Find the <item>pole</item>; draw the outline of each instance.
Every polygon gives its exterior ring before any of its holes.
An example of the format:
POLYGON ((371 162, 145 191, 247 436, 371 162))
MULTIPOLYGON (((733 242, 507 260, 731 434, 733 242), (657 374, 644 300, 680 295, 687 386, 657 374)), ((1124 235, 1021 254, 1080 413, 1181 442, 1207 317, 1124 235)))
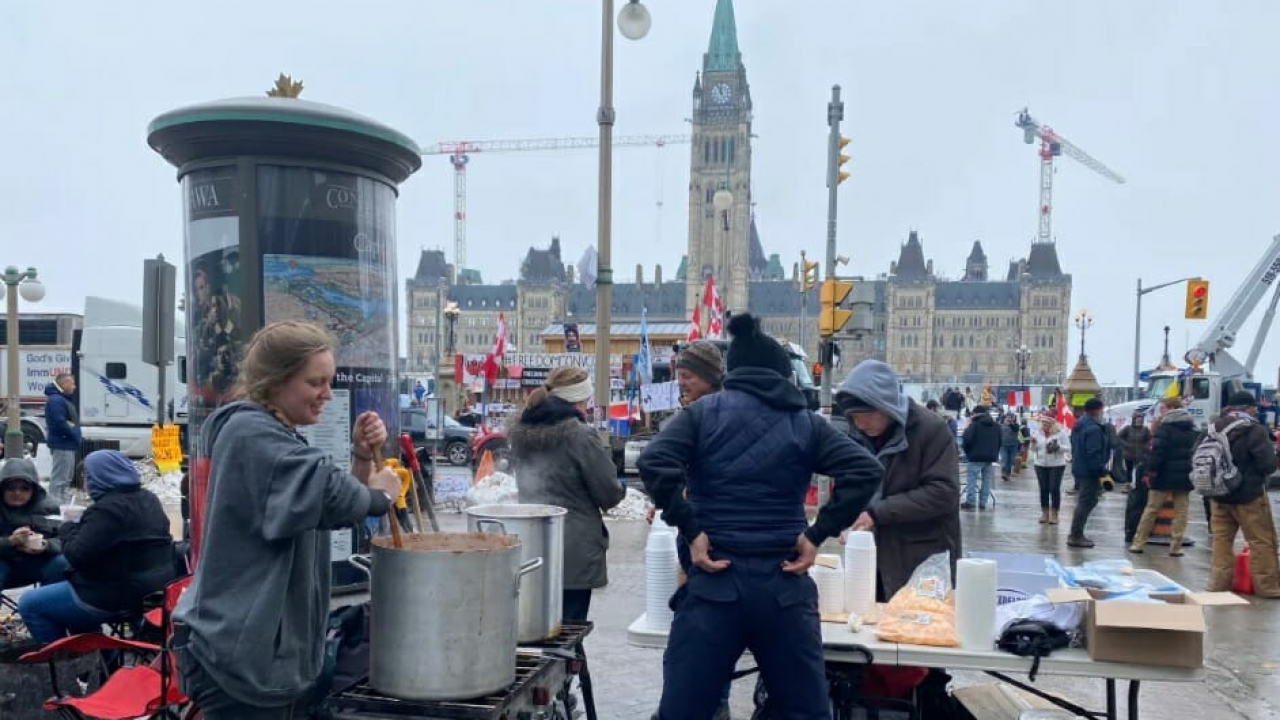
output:
MULTIPOLYGON (((610 341, 612 281, 611 256, 612 137, 615 112, 613 105, 613 32, 612 25, 614 0, 602 0, 601 77, 600 82, 601 100, 597 115, 599 130, 598 205, 598 253, 596 313, 595 382, 596 419, 607 420, 610 397, 610 341)), ((608 435, 606 423, 600 426, 602 438, 608 435)))
POLYGON ((1134 357, 1133 368, 1133 388, 1136 392, 1140 386, 1140 353, 1141 331, 1141 311, 1143 292, 1142 281, 1140 277, 1137 280, 1135 321, 1134 357))
POLYGON ((19 398, 19 374, 18 363, 19 359, 18 283, 5 278, 7 309, 6 319, 7 341, 7 376, 8 390, 6 402, 7 422, 4 444, 6 458, 23 458, 25 451, 21 429, 19 398))
MULTIPOLYGON (((808 279, 806 261, 806 253, 803 249, 801 252, 801 275, 800 279, 801 289, 801 301, 799 331, 799 346, 807 352, 805 341, 805 331, 807 320, 807 285, 808 279)), ((825 374, 827 368, 823 368, 825 374)))
MULTIPOLYGON (((837 159, 839 152, 840 122, 843 117, 843 104, 840 99, 840 85, 833 85, 831 99, 828 105, 829 142, 828 147, 828 212, 825 265, 825 278, 830 279, 834 278, 835 274, 838 171, 837 159)), ((834 338, 823 338, 820 355, 823 365, 820 400, 820 406, 830 414, 832 394, 832 373, 826 371, 833 357, 834 338)))
MULTIPOLYGON (((441 394, 438 390, 442 386, 441 381, 442 370, 445 354, 442 346, 445 336, 442 320, 442 307, 445 295, 443 291, 445 283, 443 277, 437 285, 436 321, 435 326, 436 337, 435 341, 436 355, 434 371, 437 392, 433 393, 435 395, 436 413, 436 431, 440 440, 444 438, 443 429, 443 408, 441 394)), ((430 454, 434 457, 434 451, 430 454)))

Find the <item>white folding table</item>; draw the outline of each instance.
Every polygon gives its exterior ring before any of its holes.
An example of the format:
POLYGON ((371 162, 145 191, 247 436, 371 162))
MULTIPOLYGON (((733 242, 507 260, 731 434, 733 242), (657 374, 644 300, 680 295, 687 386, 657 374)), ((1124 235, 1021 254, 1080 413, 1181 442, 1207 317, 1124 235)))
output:
MULTIPOLYGON (((1098 678, 1105 681, 1106 711, 1090 711, 1014 678, 1010 674, 1029 674, 1034 658, 1017 656, 996 649, 982 650, 912 645, 880 641, 872 628, 853 633, 843 624, 821 623, 825 659, 831 662, 866 663, 868 658, 859 648, 869 650, 876 664, 935 668, 953 670, 981 671, 1079 715, 1117 720, 1116 680, 1128 680, 1128 719, 1138 720, 1140 683, 1144 681, 1175 682, 1199 682, 1206 678, 1206 669, 1139 665, 1091 660, 1084 649, 1066 648, 1040 659, 1038 674, 1074 677, 1098 678)), ((627 629, 628 644, 640 647, 665 648, 668 631, 650 627, 643 613, 627 629)))

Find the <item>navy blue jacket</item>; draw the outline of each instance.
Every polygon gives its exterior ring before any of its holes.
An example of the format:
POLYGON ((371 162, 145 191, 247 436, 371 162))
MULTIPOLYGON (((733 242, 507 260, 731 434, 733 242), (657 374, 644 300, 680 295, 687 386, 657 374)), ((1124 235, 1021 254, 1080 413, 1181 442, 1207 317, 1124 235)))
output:
POLYGON ((1079 478, 1098 478, 1107 472, 1107 464, 1111 456, 1112 450, 1108 434, 1103 426, 1089 415, 1081 415, 1077 420, 1071 434, 1072 466, 1072 475, 1079 478))
POLYGON ((47 427, 46 443, 51 450, 79 450, 81 443, 81 432, 76 411, 56 384, 50 382, 45 389, 46 400, 45 409, 45 419, 47 427))
POLYGON ((680 412, 643 451, 638 461, 640 475, 666 523, 675 526, 688 541, 705 531, 713 548, 750 554, 791 551, 802 531, 816 546, 851 525, 879 487, 884 471, 871 453, 831 426, 826 420, 808 411, 805 399, 798 389, 775 371, 745 366, 727 374, 723 392, 701 398, 680 412), (805 517, 804 500, 814 472, 833 478, 832 496, 810 528, 805 517))

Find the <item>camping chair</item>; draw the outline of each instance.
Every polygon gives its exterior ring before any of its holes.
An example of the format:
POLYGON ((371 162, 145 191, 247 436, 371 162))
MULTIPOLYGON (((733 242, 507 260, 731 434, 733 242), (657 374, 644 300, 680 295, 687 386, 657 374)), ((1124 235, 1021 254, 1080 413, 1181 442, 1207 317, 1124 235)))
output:
POLYGON ((93 633, 72 636, 58 640, 36 651, 23 655, 19 661, 26 663, 48 662, 55 695, 43 705, 44 710, 66 720, 132 720, 136 718, 178 720, 182 716, 177 708, 190 702, 174 682, 175 670, 171 647, 172 629, 171 615, 179 599, 192 580, 187 576, 171 583, 164 589, 164 601, 161 607, 146 614, 146 621, 154 623, 162 630, 162 641, 160 645, 93 633), (55 664, 58 659, 96 651, 115 651, 132 652, 153 658, 150 663, 123 666, 113 672, 99 688, 86 697, 64 697, 58 687, 55 664))

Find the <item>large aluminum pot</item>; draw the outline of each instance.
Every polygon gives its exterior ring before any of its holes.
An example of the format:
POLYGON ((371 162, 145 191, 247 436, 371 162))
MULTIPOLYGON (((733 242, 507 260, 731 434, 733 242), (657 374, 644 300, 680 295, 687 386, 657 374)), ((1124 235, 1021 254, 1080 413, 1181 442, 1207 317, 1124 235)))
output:
POLYGON ((520 577, 541 567, 541 558, 521 563, 519 538, 510 535, 469 533, 405 534, 402 549, 395 549, 389 536, 373 539, 371 557, 353 556, 349 561, 371 574, 370 686, 391 697, 415 700, 460 700, 485 696, 509 687, 515 680, 518 592, 520 577))
POLYGON ((524 579, 519 606, 519 641, 524 644, 557 637, 561 630, 563 603, 564 526, 567 510, 558 506, 535 504, 492 504, 472 507, 466 510, 468 517, 468 529, 473 532, 497 531, 520 536, 521 560, 544 559, 541 570, 524 579))

